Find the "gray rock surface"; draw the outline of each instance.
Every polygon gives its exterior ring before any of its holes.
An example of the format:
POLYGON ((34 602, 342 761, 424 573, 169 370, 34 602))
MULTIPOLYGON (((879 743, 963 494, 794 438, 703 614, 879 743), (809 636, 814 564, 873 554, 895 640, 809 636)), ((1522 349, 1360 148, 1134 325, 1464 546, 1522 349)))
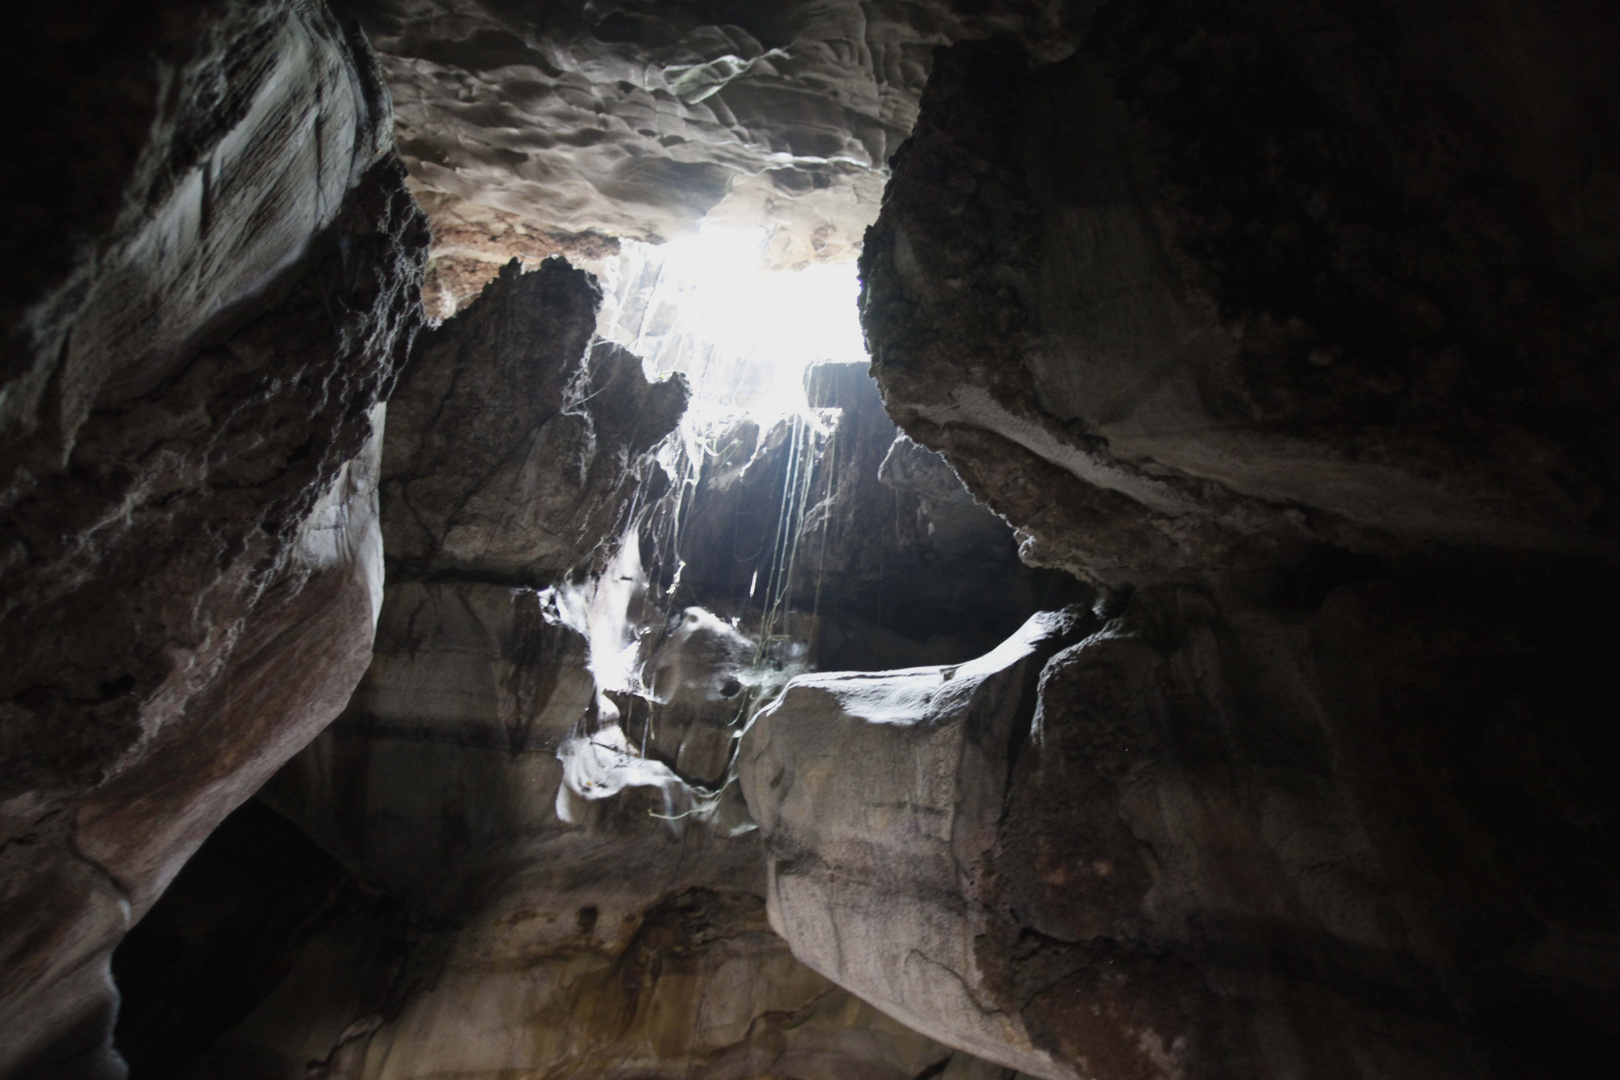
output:
POLYGON ((1252 3, 1216 38, 1197 3, 1114 9, 1073 59, 1037 69, 1011 44, 967 44, 944 54, 914 135, 897 157, 884 211, 862 254, 864 321, 890 411, 913 437, 946 455, 971 487, 1029 535, 1029 557, 1099 579, 1142 581, 1183 572, 1287 564, 1308 543, 1386 554, 1467 544, 1612 556, 1616 387, 1604 364, 1618 333, 1606 307, 1620 269, 1613 184, 1580 178, 1582 154, 1614 154, 1613 74, 1595 41, 1615 42, 1613 24, 1555 23, 1532 41, 1487 20, 1455 43, 1440 30, 1456 11, 1388 33, 1386 56, 1365 43, 1381 34, 1328 11, 1307 31, 1292 6, 1252 3), (1503 119, 1498 106, 1520 90, 1570 104, 1556 132, 1503 119), (1570 216, 1554 191, 1581 190, 1585 216, 1570 216), (1443 133, 1450 149, 1431 158, 1418 151, 1443 133), (1381 119, 1373 102, 1411 101, 1381 119))
POLYGON ((601 295, 590 276, 552 258, 531 274, 521 274, 515 260, 463 314, 425 334, 393 397, 383 459, 383 526, 388 557, 419 572, 449 568, 538 580, 559 577, 625 524, 624 514, 633 496, 636 462, 675 428, 689 393, 681 378, 648 385, 637 357, 614 345, 588 351, 601 295))
MULTIPOLYGON (((931 955, 953 938, 973 945, 927 981, 892 943, 888 963, 850 975, 886 1010, 959 998, 929 1015, 942 1036, 970 1006, 1012 1028, 1008 1052, 1050 1054, 1050 1076, 1601 1076, 1617 1040, 1615 808, 1599 777, 1620 765, 1620 749, 1580 702, 1602 696, 1614 640, 1604 613, 1614 597, 1615 384, 1608 369, 1620 248, 1613 207, 1615 21, 1511 4, 1485 20, 1463 6, 1382 5, 1354 17, 1335 5, 1109 5, 1072 60, 1040 67, 1007 42, 943 52, 863 255, 863 320, 890 415, 1024 533, 1023 556, 1105 584, 1106 631, 1057 653, 1043 669, 1028 740, 1005 775, 964 760, 954 784, 1000 784, 992 842, 942 895, 891 882, 932 863, 927 844, 892 844, 881 859, 840 841, 876 820, 893 836, 937 826, 934 776, 895 778, 882 815, 836 781, 791 814, 760 771, 748 790, 775 860, 819 922, 781 920, 802 956, 828 973, 850 964, 826 926, 872 926, 931 955), (932 919, 957 904, 954 929, 932 919)), ((849 726, 875 758, 894 755, 927 714, 913 701, 852 707, 834 695, 757 733, 759 760, 810 760, 817 779, 863 763, 816 752, 822 730, 849 726)))
POLYGON ((6 337, 0 412, 0 618, 0 883, 0 1075, 116 1077, 122 1068, 107 1043, 114 1002, 106 956, 213 827, 340 710, 368 661, 382 571, 375 503, 379 408, 421 319, 418 295, 428 236, 391 147, 391 114, 368 51, 317 4, 160 5, 133 30, 107 10, 32 11, 8 46, 8 75, 35 76, 48 105, 26 118, 21 138, 46 152, 41 177, 4 176, 20 202, 4 270, 6 337), (110 73, 76 90, 88 68, 110 73))
POLYGON ((982 968, 977 942, 988 931, 988 912, 974 903, 974 875, 996 842, 1009 771, 1028 732, 1036 678, 1047 658, 1087 624, 1087 615, 1038 614, 997 650, 967 664, 890 672, 813 674, 798 677, 745 734, 739 762, 742 791, 766 841, 770 923, 804 962, 916 1030, 971 1053, 1040 1077, 1075 1076, 1033 1043, 1016 1008, 1008 1008, 982 968))
POLYGON ((1059 651, 1062 639, 1031 648, 1040 620, 985 659, 954 668, 801 676, 743 738, 741 783, 767 845, 771 923, 806 963, 912 1027, 975 1054, 1045 1077, 1333 1075, 1349 1060, 1369 1075, 1440 1077, 1598 1075, 1613 1043, 1617 876, 1612 796, 1596 763, 1613 761, 1613 738, 1581 723, 1578 702, 1598 689, 1588 667, 1607 651, 1575 630, 1531 631, 1583 611, 1529 592, 1499 598, 1517 607, 1509 618, 1472 588, 1375 579, 1337 587, 1312 608, 1254 607, 1182 587, 1139 593, 1124 616, 1059 651))
POLYGON ((813 259, 849 258, 877 209, 887 159, 909 131, 934 45, 999 31, 1018 33, 1051 56, 1073 46, 1056 3, 949 4, 933 0, 691 4, 551 3, 541 6, 470 0, 351 0, 342 7, 359 15, 379 52, 399 112, 401 150, 419 187, 573 232, 588 230, 645 240, 673 239, 704 219, 779 226, 773 262, 788 267, 813 259))

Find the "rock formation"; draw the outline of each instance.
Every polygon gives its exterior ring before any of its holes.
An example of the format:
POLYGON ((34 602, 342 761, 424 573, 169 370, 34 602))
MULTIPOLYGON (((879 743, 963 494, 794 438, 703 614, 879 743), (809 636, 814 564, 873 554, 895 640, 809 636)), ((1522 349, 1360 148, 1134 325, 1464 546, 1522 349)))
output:
MULTIPOLYGON (((629 565, 614 550, 659 487, 646 481, 656 445, 673 430, 687 398, 682 379, 647 384, 637 359, 614 345, 588 346, 600 296, 588 276, 556 260, 527 275, 512 265, 464 312, 421 337, 392 400, 382 463, 382 519, 390 566, 373 662, 345 713, 267 787, 262 797, 321 844, 292 862, 295 877, 328 889, 324 908, 270 906, 251 914, 272 946, 243 957, 242 1003, 229 1015, 173 990, 130 1021, 138 1076, 175 1061, 194 1077, 499 1075, 517 1068, 538 1076, 868 1077, 901 1080, 950 1064, 964 1078, 1000 1073, 904 1027, 800 964, 766 923, 761 850, 749 832, 654 816, 681 812, 661 787, 628 787, 602 799, 564 786, 566 750, 603 707, 586 634, 563 617, 572 570, 594 568, 611 584, 629 565), (158 1027, 162 1016, 190 1016, 194 1030, 158 1027)), ((694 607, 648 656, 652 701, 615 694, 639 759, 719 787, 731 761, 736 693, 718 685, 755 656, 753 640, 694 607), (696 643, 723 633, 729 667, 696 643)), ((207 945, 180 945, 180 962, 162 958, 229 886, 241 845, 277 831, 249 814, 209 850, 121 965, 121 976, 151 994, 166 969, 219 962, 207 945)))
POLYGON ((1609 29, 1547 26, 1549 37, 1492 44, 1512 32, 1488 22, 1454 43, 1449 14, 1398 33, 1392 25, 1357 27, 1328 12, 1314 30, 1274 5, 1255 3, 1215 36, 1200 4, 1114 6, 1076 58, 1033 71, 1015 45, 965 45, 945 55, 913 138, 896 157, 886 207, 863 252, 864 310, 876 373, 901 427, 947 456, 972 487, 1028 534, 1028 557, 1096 579, 1142 580, 1286 562, 1312 543, 1369 553, 1414 553, 1439 544, 1612 556, 1616 386, 1602 361, 1618 340, 1606 306, 1619 265, 1609 175, 1594 165, 1613 149, 1612 72, 1596 62, 1609 29), (1494 106, 1518 92, 1568 103, 1571 113, 1557 130, 1504 126, 1494 106), (1400 114, 1387 131, 1374 116, 1378 107, 1400 114))
POLYGON ((495 1077, 1219 1080, 1253 1077, 1605 1077, 1620 1049, 1620 743, 1606 717, 1614 655, 1620 232, 1620 20, 1600 3, 973 0, 589 1, 322 0, 107 0, 9 13, 0 76, 23 112, 0 177, 9 213, 0 256, 0 1078, 118 1080, 110 969, 126 997, 115 1035, 138 1080, 495 1077), (855 365, 810 367, 807 406, 784 421, 718 423, 721 403, 777 406, 779 381, 758 356, 714 358, 648 241, 706 224, 768 225, 777 270, 860 255, 872 382, 855 365), (729 393, 645 372, 717 370, 729 393))
POLYGON ((45 102, 24 124, 25 152, 5 167, 15 218, 5 252, 5 359, 0 421, 0 507, 3 773, 0 777, 0 1074, 118 1076, 108 1039, 116 998, 107 975, 107 955, 213 827, 340 710, 368 661, 381 573, 375 502, 379 405, 421 319, 418 293, 428 234, 391 152, 392 118, 368 49, 318 5, 220 3, 156 6, 127 25, 118 12, 34 7, 7 49, 8 74, 31 85, 15 99, 45 102))
POLYGON ((808 963, 943 1041, 1046 1076, 1598 1076, 1616 1048, 1616 807, 1602 780, 1620 749, 1584 703, 1603 697, 1614 567, 1612 306, 1620 250, 1605 170, 1613 152, 1614 21, 1544 23, 1532 38, 1446 7, 1410 25, 1258 2, 1227 11, 1176 3, 1106 8, 1074 59, 1041 68, 1005 42, 943 52, 863 255, 863 318, 889 411, 1023 532, 1025 556, 1105 585, 1104 624, 1050 658, 1010 719, 984 704, 1020 680, 967 669, 804 679, 744 739, 745 792, 771 852, 773 922, 808 963), (1515 92, 1568 110, 1553 133, 1499 111, 1515 92), (859 745, 848 760, 817 747, 859 745))

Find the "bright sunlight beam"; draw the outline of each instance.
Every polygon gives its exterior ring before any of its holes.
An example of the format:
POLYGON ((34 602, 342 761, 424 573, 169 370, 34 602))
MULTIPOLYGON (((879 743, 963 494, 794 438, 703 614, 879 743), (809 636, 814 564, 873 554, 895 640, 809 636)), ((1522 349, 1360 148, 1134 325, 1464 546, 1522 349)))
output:
POLYGON ((706 227, 696 233, 659 246, 625 243, 621 253, 616 305, 605 305, 601 333, 643 356, 650 376, 658 379, 678 370, 686 374, 693 386, 693 410, 715 418, 746 413, 763 427, 806 408, 803 384, 804 369, 818 361, 863 362, 867 359, 857 317, 858 283, 854 264, 815 264, 800 270, 771 269, 764 262, 768 230, 706 227))

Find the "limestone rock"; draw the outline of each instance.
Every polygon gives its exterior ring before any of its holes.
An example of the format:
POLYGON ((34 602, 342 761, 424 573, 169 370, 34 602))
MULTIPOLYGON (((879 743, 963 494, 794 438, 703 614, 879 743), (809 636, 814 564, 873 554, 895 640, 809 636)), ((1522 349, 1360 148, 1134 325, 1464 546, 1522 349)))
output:
MULTIPOLYGON (((660 787, 630 786, 606 799, 567 797, 565 751, 583 742, 669 775, 721 786, 733 757, 735 703, 725 684, 754 660, 755 642, 703 610, 686 611, 646 654, 657 701, 601 693, 589 665, 593 628, 570 608, 571 572, 584 567, 637 608, 640 544, 627 501, 656 499, 654 448, 674 426, 687 397, 681 381, 647 385, 638 359, 614 345, 586 350, 599 296, 587 276, 551 260, 529 275, 512 266, 460 315, 422 337, 390 407, 381 502, 391 559, 372 664, 343 714, 265 788, 260 797, 300 826, 365 889, 379 891, 390 903, 332 908, 278 955, 281 977, 236 1018, 160 1045, 200 1080, 464 1076, 749 1077, 906 1079, 951 1064, 966 1077, 986 1069, 892 1020, 800 964, 765 922, 760 850, 734 786, 721 796, 730 829, 699 826, 660 787)), ((273 905, 259 915, 270 935, 291 916, 273 905)), ((200 867, 188 895, 223 889, 200 867)), ((202 1015, 200 1004, 177 994, 168 1009, 202 1015)), ((235 863, 226 836, 214 860, 235 863)))
MULTIPOLYGON (((596 695, 578 634, 545 620, 534 590, 458 580, 389 583, 374 662, 347 712, 272 781, 264 795, 393 904, 334 906, 280 956, 281 978, 213 1042, 214 1030, 170 1037, 195 1060, 186 1075, 261 1080, 327 1077, 503 1076, 516 1068, 535 1076, 870 1078, 904 1080, 953 1059, 952 1050, 907 1029, 800 964, 766 923, 759 844, 648 816, 663 809, 653 792, 634 788, 609 801, 589 802, 579 822, 561 821, 554 804, 562 767, 555 754, 596 695)), ((677 762, 690 759, 681 729, 660 728, 652 749, 677 762)), ((175 903, 192 904, 225 888, 201 867, 175 903)), ((262 918, 267 935, 287 916, 273 906, 262 918)), ((234 864, 227 834, 213 859, 234 864)), ((955 1068, 979 1076, 983 1070, 964 1058, 955 1068)), ((304 873, 319 876, 323 855, 304 873)))
POLYGON ((18 187, 21 250, 6 249, 4 387, 0 395, 0 649, 8 658, 0 683, 0 1032, 0 1075, 115 1076, 121 1068, 106 1043, 113 1004, 106 955, 216 823, 337 713, 368 661, 381 577, 375 490, 381 401, 417 329, 426 228, 390 150, 392 116, 367 50, 316 3, 219 3, 159 6, 130 31, 104 9, 30 13, 7 48, 48 106, 29 117, 22 137, 73 179, 18 187), (118 74, 73 90, 89 67, 118 74))
POLYGON ((1619 41, 1613 20, 1548 22, 1534 39, 1447 5, 1434 18, 1375 31, 1323 6, 1312 23, 1294 5, 1254 2, 1214 35, 1200 4, 1114 5, 1072 59, 1036 69, 1013 44, 966 43, 943 54, 862 256, 864 318, 878 380, 901 427, 948 458, 973 489, 1027 533, 1029 557, 1099 579, 1139 582, 1208 569, 1284 565, 1311 543, 1386 554, 1467 545, 1614 556, 1615 418, 1620 392, 1603 361, 1620 337, 1606 306, 1620 271, 1613 184, 1585 180, 1577 162, 1615 154, 1614 69, 1597 43, 1619 41), (1517 93, 1568 104, 1556 128, 1500 119, 1517 93), (1578 191, 1591 213, 1571 216, 1564 192, 1578 191), (1469 26, 1459 41, 1438 29, 1469 26))
POLYGON ((589 348, 601 295, 590 277, 559 259, 549 259, 533 274, 522 274, 514 260, 466 312, 425 334, 393 397, 384 454, 384 535, 389 558, 420 571, 449 568, 540 580, 559 575, 581 561, 621 522, 636 461, 674 429, 686 405, 688 390, 680 377, 648 385, 637 357, 614 345, 589 348))
POLYGON ((377 47, 399 111, 401 148, 418 187, 562 229, 660 241, 688 232, 702 219, 777 226, 773 262, 783 266, 850 257, 877 208, 887 160, 911 127, 933 45, 998 32, 1016 33, 1050 56, 1073 46, 1058 3, 823 2, 656 4, 549 3, 541 7, 456 0, 349 0, 377 47))
POLYGON ((967 664, 892 672, 801 675, 745 734, 739 768, 743 791, 767 844, 768 897, 772 924, 804 962, 916 1030, 978 1056, 1036 1075, 1062 1078, 1074 1075, 1033 1043, 1016 1008, 999 999, 975 947, 989 920, 975 904, 973 874, 994 845, 1008 776, 1028 735, 1036 678, 1045 660, 1088 623, 1082 614, 1038 614, 995 651, 967 664))
POLYGON ((1542 587, 1488 600, 1472 588, 1372 579, 1341 586, 1289 619, 1183 588, 1138 594, 1123 617, 1044 661, 1025 633, 985 660, 957 668, 801 677, 744 738, 742 785, 768 845, 772 923, 807 963, 913 1027, 979 1055, 1046 1077, 1329 1075, 1345 1060, 1369 1062, 1383 1075, 1438 1077, 1587 1075, 1612 1053, 1617 1029, 1614 799, 1602 779, 1615 743, 1570 707, 1598 690, 1589 668, 1600 651, 1574 627, 1543 633, 1549 614, 1593 616, 1608 600, 1577 611, 1542 587))

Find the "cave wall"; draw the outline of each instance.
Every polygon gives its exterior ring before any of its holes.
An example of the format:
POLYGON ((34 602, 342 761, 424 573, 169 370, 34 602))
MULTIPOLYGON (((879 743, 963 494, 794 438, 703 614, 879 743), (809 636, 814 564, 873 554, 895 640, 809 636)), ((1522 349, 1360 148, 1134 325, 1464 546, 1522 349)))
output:
POLYGON ((1310 544, 1385 555, 1474 546, 1612 557, 1616 384, 1609 364, 1618 332, 1610 311, 1617 270, 1614 177, 1613 20, 1535 15, 1512 4, 1478 24, 1447 6, 1413 19, 1396 3, 1355 18, 1330 4, 1308 16, 1254 3, 1223 16, 1199 5, 1111 5, 1073 59, 1034 70, 1010 42, 948 51, 913 138, 896 158, 885 211, 863 250, 864 314, 877 376, 901 427, 945 454, 972 486, 1027 533, 1029 557, 1091 577, 1135 580, 1284 564, 1310 544))
POLYGON ((106 957, 215 825, 339 711, 368 662, 382 574, 375 498, 382 401, 420 321, 419 286, 429 236, 392 150, 392 115, 370 51, 319 3, 27 6, 6 38, 6 75, 25 84, 12 100, 31 101, 3 177, 14 220, 4 235, 5 358, 0 443, 3 618, 0 622, 4 845, 0 845, 0 1074, 117 1077, 123 1068, 108 1044, 115 999, 106 957))
POLYGON ((944 50, 863 252, 863 320, 890 415, 1020 530, 1025 558, 1099 583, 1104 621, 1047 660, 1013 722, 987 723, 981 670, 806 679, 744 739, 745 791, 771 858, 773 922, 807 963, 944 1041, 1046 1076, 1599 1076, 1616 1051, 1616 807, 1605 783, 1620 748, 1587 704, 1612 695, 1615 292, 1613 16, 1588 7, 1341 5, 1119 3, 1099 10, 1075 58, 1043 67, 1007 41, 944 50), (951 749, 999 739, 999 759, 951 749), (967 852, 929 841, 977 836, 967 852))

